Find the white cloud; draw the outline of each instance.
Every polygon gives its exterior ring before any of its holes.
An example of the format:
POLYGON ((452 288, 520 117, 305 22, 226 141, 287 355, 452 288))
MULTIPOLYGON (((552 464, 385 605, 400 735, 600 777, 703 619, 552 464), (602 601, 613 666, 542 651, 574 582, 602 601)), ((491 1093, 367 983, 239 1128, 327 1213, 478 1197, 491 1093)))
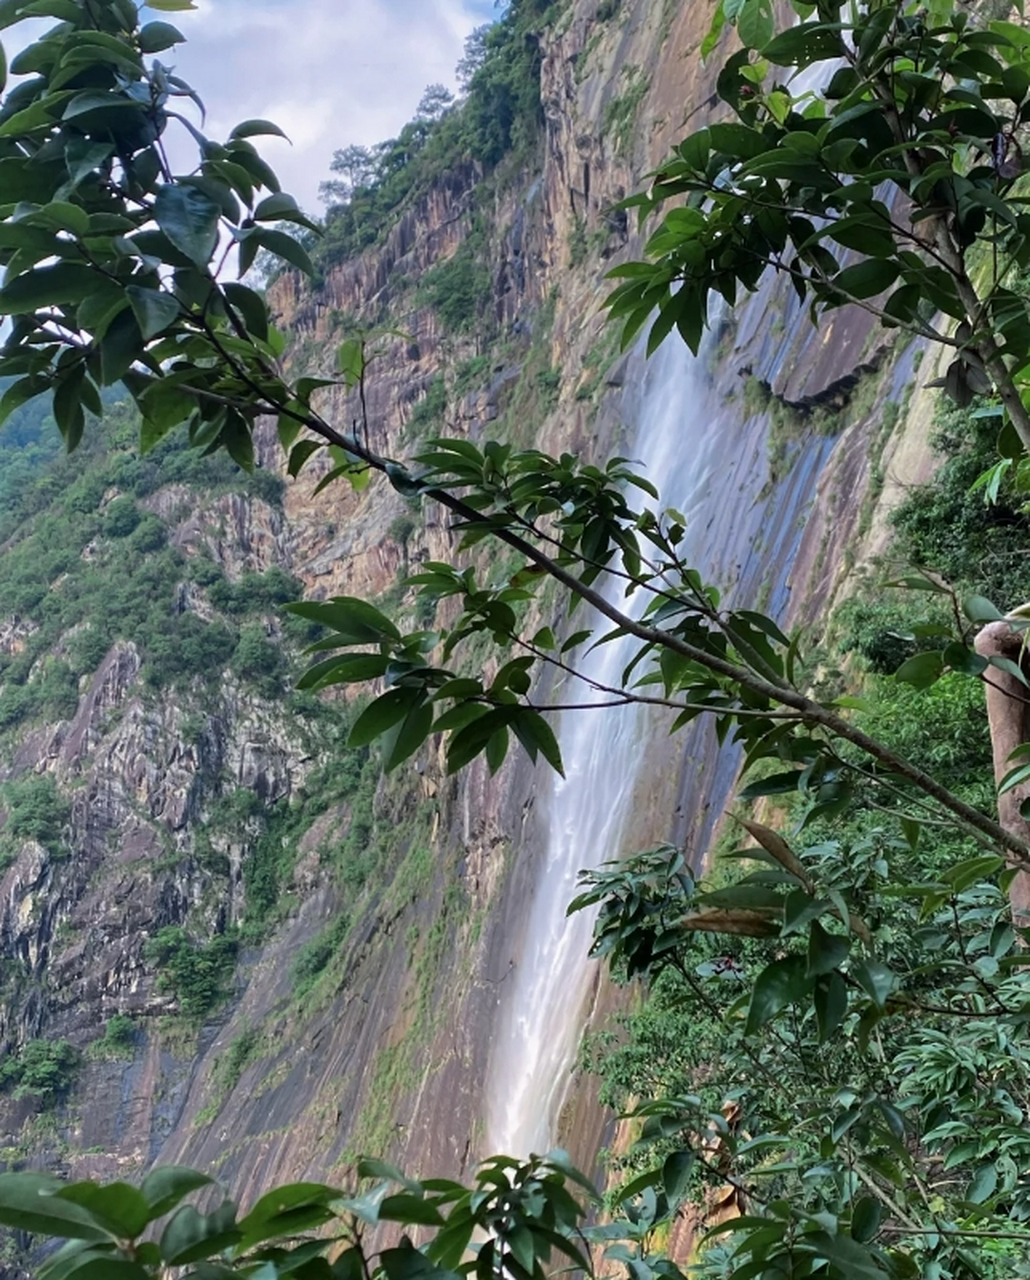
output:
POLYGON ((291 137, 292 146, 274 139, 260 145, 284 184, 306 208, 316 210, 318 183, 327 176, 333 150, 351 143, 367 145, 395 134, 412 115, 426 84, 439 81, 452 85, 454 68, 469 30, 496 15, 490 0, 277 0, 200 0, 197 11, 171 15, 189 42, 174 52, 175 69, 196 89, 209 110, 204 132, 217 140, 241 119, 259 117, 275 120, 291 137))

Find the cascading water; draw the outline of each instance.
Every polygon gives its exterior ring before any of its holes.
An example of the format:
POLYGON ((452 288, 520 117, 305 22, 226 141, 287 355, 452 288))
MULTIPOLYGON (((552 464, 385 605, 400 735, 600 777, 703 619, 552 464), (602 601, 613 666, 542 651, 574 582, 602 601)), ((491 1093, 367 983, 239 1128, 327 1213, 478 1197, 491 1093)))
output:
MULTIPOLYGON (((546 844, 516 962, 503 991, 486 1092, 487 1149, 523 1156, 552 1147, 584 1021, 594 968, 588 957, 593 921, 588 912, 565 918, 580 869, 619 856, 630 825, 648 717, 639 706, 562 712, 558 733, 567 777, 548 783, 546 844)), ((786 576, 799 535, 798 513, 811 492, 811 481, 830 448, 823 440, 801 454, 770 512, 761 495, 767 478, 765 422, 745 414, 732 394, 740 376, 711 377, 704 359, 695 359, 678 343, 667 343, 647 366, 635 416, 636 429, 623 447, 661 492, 660 505, 684 510, 690 522, 681 552, 708 579, 723 587, 733 584, 746 600, 764 584, 775 613, 783 606, 786 576)), ((691 829, 700 856, 736 769, 735 753, 716 751, 710 729, 700 726, 694 737, 695 767, 681 806, 688 810, 678 826, 691 829)), ((637 642, 627 638, 589 650, 578 663, 579 672, 597 685, 616 686, 637 642)), ((567 703, 604 702, 607 695, 578 680, 568 679, 559 696, 567 703)), ((639 592, 621 607, 642 610, 647 596, 639 592)), ((770 299, 763 292, 746 310, 763 312, 770 299)), ((623 586, 614 579, 607 589, 613 602, 622 595, 623 586)), ((781 352, 766 349, 762 363, 775 363, 781 352)))

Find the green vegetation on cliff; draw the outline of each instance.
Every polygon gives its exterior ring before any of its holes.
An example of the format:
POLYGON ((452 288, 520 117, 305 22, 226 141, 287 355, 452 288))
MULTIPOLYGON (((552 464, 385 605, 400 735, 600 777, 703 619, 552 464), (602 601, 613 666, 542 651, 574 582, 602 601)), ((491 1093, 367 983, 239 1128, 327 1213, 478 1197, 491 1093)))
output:
POLYGON ((405 125, 398 136, 371 148, 349 146, 337 151, 331 170, 339 176, 323 184, 323 196, 329 204, 323 235, 313 246, 314 261, 321 271, 355 256, 379 240, 395 222, 398 212, 442 182, 453 181, 466 169, 478 176, 497 167, 508 155, 522 160, 534 142, 543 119, 540 98, 541 33, 558 7, 554 0, 511 0, 497 22, 477 30, 469 39, 459 71, 464 95, 457 105, 430 93, 414 120, 405 125))
MULTIPOLYGON (((718 1217, 696 1269, 709 1277, 990 1280, 1025 1269, 1030 1171, 1026 956, 1030 844, 1013 816, 994 817, 980 752, 944 730, 985 683, 1010 679, 1017 710, 1026 700, 1020 628, 987 599, 920 578, 947 618, 916 626, 934 645, 907 658, 872 709, 805 664, 801 639, 709 587, 682 557, 684 522, 622 458, 602 467, 497 441, 424 441, 410 465, 376 455, 363 435, 340 432, 311 402, 318 385, 284 376, 263 300, 239 286, 221 284, 213 267, 222 215, 238 241, 303 261, 302 250, 255 225, 291 208, 283 199, 255 207, 253 181, 274 187, 237 132, 219 152, 201 142, 202 188, 167 178, 155 150, 167 82, 141 58, 155 43, 123 0, 101 10, 66 0, 67 19, 33 55, 41 75, 6 103, 11 181, 29 186, 48 165, 46 199, 4 223, 11 242, 0 306, 21 317, 0 359, 25 396, 52 390, 56 423, 74 447, 99 387, 124 379, 143 415, 143 442, 152 447, 186 419, 192 443, 252 464, 255 415, 275 411, 294 474, 320 449, 361 489, 375 471, 406 496, 438 503, 463 530, 463 550, 482 542, 495 550, 484 573, 476 565, 427 562, 413 578, 430 608, 446 601, 439 631, 412 630, 369 600, 342 597, 294 606, 294 615, 327 628, 305 691, 382 681, 348 727, 351 748, 377 747, 388 772, 441 743, 451 773, 480 758, 496 773, 513 745, 561 770, 561 753, 533 680, 579 642, 529 621, 544 586, 587 604, 638 647, 610 697, 660 703, 683 724, 705 714, 745 756, 745 799, 777 797, 780 830, 745 821, 753 842, 719 864, 726 877, 696 884, 679 850, 664 846, 589 873, 573 910, 598 906, 595 952, 619 975, 661 985, 667 1001, 689 1000, 705 1052, 645 1082, 659 1094, 639 1101, 638 1175, 620 1193, 615 1221, 591 1229, 569 1187, 591 1191, 564 1158, 489 1161, 472 1186, 409 1179, 379 1162, 358 1165, 381 1185, 364 1197, 313 1184, 275 1190, 241 1219, 231 1201, 207 1213, 181 1202, 209 1179, 183 1170, 153 1172, 141 1187, 66 1186, 34 1173, 0 1175, 0 1221, 75 1242, 43 1270, 52 1277, 116 1267, 129 1280, 200 1262, 221 1273, 411 1280, 545 1280, 555 1253, 592 1275, 591 1245, 637 1280, 679 1280, 683 1270, 659 1246, 680 1218, 718 1217), (121 51, 117 77, 98 54, 90 70, 132 131, 119 132, 118 165, 66 186, 92 96, 64 110, 65 56, 78 66, 82 34, 108 36, 121 51), (991 621, 1016 639, 1015 659, 973 648, 974 630, 991 621), (382 1222, 426 1230, 373 1254, 364 1228, 382 1222), (325 1238, 298 1239, 338 1221, 345 1248, 330 1264, 325 1238), (102 284, 118 323, 86 306, 102 284), (153 1223, 175 1210, 155 1242, 140 1243, 153 1223), (625 611, 632 592, 651 599, 646 611, 625 611), (126 254, 127 231, 152 252, 126 254)), ((1030 112, 1030 44, 1019 27, 976 28, 964 11, 871 0, 841 14, 796 0, 800 21, 777 36, 768 0, 724 0, 709 46, 735 18, 741 42, 718 86, 737 115, 687 139, 658 178, 651 205, 675 197, 643 263, 623 264, 612 309, 630 339, 657 311, 652 347, 673 331, 698 346, 712 294, 754 287, 771 258, 819 308, 859 300, 882 318, 955 347, 944 389, 964 409, 976 393, 997 396, 1009 420, 1005 460, 1019 477, 1011 436, 1029 438, 1030 307, 1001 274, 977 295, 965 255, 983 237, 1024 266, 1030 259, 1030 221, 1014 188, 1013 137, 1030 112), (824 98, 793 97, 769 65, 801 70, 822 61, 836 69, 824 98), (915 218, 900 224, 875 193, 892 181, 915 218), (924 313, 926 297, 958 323, 939 333, 924 313), (824 241, 866 256, 845 266, 824 241)), ((186 930, 158 936, 170 983, 201 1008, 220 984, 219 956, 186 930)), ((353 341, 339 349, 340 387, 364 390, 364 351, 353 341)), ((114 511, 107 538, 126 543, 148 526, 123 504, 114 511)), ((408 1066, 392 1044, 375 1079, 393 1087, 408 1066)), ((1021 745, 1000 796, 1030 780, 1021 745)), ((415 985, 417 1012, 433 1019, 432 983, 415 985)), ((231 799, 229 819, 245 830, 257 815, 231 799)), ((405 861, 415 885, 425 873, 416 842, 405 861)), ((536 386, 549 399, 557 380, 542 366, 536 386)), ((253 1045, 226 1056, 230 1079, 253 1045)), ((914 519, 908 534, 943 553, 914 519)))

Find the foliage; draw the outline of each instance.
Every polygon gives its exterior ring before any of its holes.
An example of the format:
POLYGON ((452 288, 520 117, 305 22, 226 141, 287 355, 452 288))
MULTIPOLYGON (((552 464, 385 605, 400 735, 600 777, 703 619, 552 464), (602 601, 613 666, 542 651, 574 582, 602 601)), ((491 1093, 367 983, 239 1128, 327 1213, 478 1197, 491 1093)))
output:
POLYGON ((357 1172, 372 1183, 359 1192, 306 1182, 284 1186, 261 1198, 243 1216, 209 1176, 178 1166, 156 1167, 137 1188, 120 1181, 102 1187, 90 1182, 67 1183, 36 1172, 0 1173, 0 1222, 68 1241, 40 1267, 40 1280, 63 1280, 84 1270, 131 1280, 176 1276, 296 1276, 303 1280, 439 1280, 470 1275, 482 1280, 544 1280, 553 1260, 588 1267, 582 1223, 589 1186, 561 1151, 522 1163, 499 1156, 481 1165, 471 1187, 446 1179, 415 1180, 376 1160, 361 1161, 357 1172), (371 1245, 371 1228, 397 1223, 408 1229, 397 1244, 371 1245), (432 1233, 424 1251, 414 1247, 408 1232, 425 1234, 432 1233), (201 1192, 200 1206, 191 1198, 201 1192))
POLYGON ((218 1061, 216 1074, 219 1085, 227 1092, 231 1092, 237 1085, 244 1069, 256 1055, 260 1046, 260 1034, 255 1027, 246 1027, 232 1040, 225 1053, 218 1061))
POLYGON ((931 483, 914 488, 892 515, 899 558, 935 571, 944 579, 1013 608, 1030 596, 1030 573, 1025 552, 1030 535, 1030 518, 1016 495, 1005 493, 993 502, 985 502, 983 494, 974 488, 977 480, 995 462, 998 419, 950 405, 940 410, 932 443, 943 459, 931 483))
POLYGON ((132 1057, 137 1039, 137 1029, 133 1018, 126 1014, 116 1013, 107 1020, 103 1036, 90 1047, 90 1051, 100 1056, 107 1056, 119 1058, 132 1057))
POLYGON ((480 237, 471 235, 463 240, 453 255, 446 261, 430 269, 420 279, 418 293, 420 299, 436 310, 445 328, 452 332, 466 332, 474 327, 478 328, 492 297, 492 283, 489 272, 483 260, 483 247, 480 237))
POLYGON ((317 935, 302 946, 298 951, 292 967, 292 975, 295 986, 295 995, 302 996, 313 986, 319 975, 323 972, 346 938, 350 924, 350 917, 345 913, 341 913, 317 935))
POLYGON ((50 1107, 63 1098, 71 1088, 81 1059, 79 1052, 68 1041, 30 1040, 15 1052, 7 1054, 0 1066, 0 1090, 13 1093, 14 1099, 33 1098, 43 1107, 50 1107))
POLYGON ((743 1212, 710 1232, 708 1240, 730 1237, 735 1251, 705 1251, 701 1275, 774 1274, 993 1276, 982 1242, 1004 1220, 1026 1249, 1025 1137, 1026 1047, 1018 1025, 1027 989, 1025 962, 1002 896, 988 878, 999 862, 979 855, 955 863, 879 831, 851 840, 788 845, 776 832, 751 824, 756 845, 733 855, 739 871, 725 887, 693 889, 676 850, 660 849, 585 877, 590 888, 572 907, 601 902, 595 952, 654 983, 655 999, 633 1027, 644 1035, 614 1057, 608 1083, 625 1105, 638 1087, 649 1101, 632 1109, 642 1123, 630 1168, 642 1169, 614 1198, 650 1226, 664 1218, 661 1160, 679 1158, 697 1204, 730 1203, 743 1212), (718 914, 765 926, 769 940, 709 933, 718 914))
POLYGON ((269 637, 267 628, 256 622, 251 622, 242 627, 232 655, 232 666, 240 677, 250 683, 263 697, 274 698, 282 692, 288 664, 281 645, 269 637))
POLYGON ((651 351, 675 328, 695 352, 708 321, 710 295, 717 294, 732 305, 741 290, 753 290, 768 266, 784 273, 816 315, 853 302, 868 309, 887 327, 902 326, 949 346, 954 356, 941 385, 963 407, 978 393, 998 392, 1016 443, 1030 449, 1030 416, 1019 395, 1030 349, 1030 316, 1011 274, 1030 263, 1030 223, 1014 190, 1021 172, 1016 135, 1030 112, 1030 42, 1021 26, 1001 21, 980 25, 963 9, 941 1, 921 11, 893 0, 868 0, 840 20, 831 5, 795 3, 801 22, 777 35, 769 0, 723 0, 704 49, 712 51, 725 24, 734 21, 744 46, 728 59, 718 79, 718 93, 736 117, 689 135, 657 173, 650 191, 625 202, 647 215, 675 201, 647 243, 649 262, 623 264, 611 273, 623 280, 609 300, 611 315, 624 321, 624 344, 658 311, 649 339, 651 351), (792 95, 782 77, 820 65, 826 69, 826 89, 792 95), (992 245, 991 276, 978 292, 969 255, 981 237, 992 245), (931 320, 940 311, 956 326, 953 336, 931 320))
MULTIPOLYGON (((377 241, 394 222, 399 211, 426 192, 442 175, 472 166, 477 170, 493 170, 508 154, 522 152, 533 141, 542 121, 539 84, 540 70, 539 31, 555 7, 554 0, 511 0, 499 21, 472 32, 459 68, 465 96, 453 106, 436 92, 442 86, 430 86, 414 117, 396 137, 369 148, 350 145, 336 151, 330 168, 335 176, 320 187, 328 206, 323 237, 313 256, 320 271, 348 258, 377 241)), ((459 312, 450 328, 464 328, 469 312, 459 312)))
POLYGON ((158 970, 157 988, 173 997, 178 1011, 190 1020, 201 1020, 228 996, 235 965, 237 940, 229 934, 216 935, 205 944, 192 939, 182 927, 169 925, 162 928, 144 946, 144 959, 158 970))
MULTIPOLYGON (((756 824, 730 883, 696 885, 677 851, 663 848, 591 874, 575 907, 599 907, 596 949, 620 975, 670 983, 720 1026, 719 1039, 683 1067, 677 1094, 641 1102, 641 1172, 621 1193, 619 1220, 587 1232, 563 1183, 577 1178, 562 1160, 487 1163, 475 1192, 437 1179, 359 1200, 325 1188, 279 1189, 238 1225, 234 1209, 179 1209, 156 1243, 135 1244, 198 1180, 173 1174, 174 1194, 0 1178, 0 1218, 17 1226, 82 1239, 43 1269, 52 1278, 121 1261, 126 1280, 219 1255, 218 1273, 369 1275, 354 1215, 437 1229, 419 1249, 407 1242, 371 1263, 390 1280, 462 1274, 536 1280, 554 1248, 586 1272, 593 1264, 570 1239, 599 1242, 637 1280, 681 1274, 654 1246, 701 1180, 747 1212, 720 1225, 699 1265, 712 1276, 985 1277, 1009 1244, 1026 1246, 1026 937, 1003 896, 1015 870, 1030 867, 1030 848, 986 812, 988 796, 965 777, 977 752, 941 732, 956 689, 1006 666, 971 650, 974 627, 1002 613, 977 591, 961 596, 925 571, 904 580, 942 606, 896 677, 909 688, 871 713, 849 694, 823 694, 804 665, 801 641, 762 614, 724 601, 681 556, 685 520, 619 457, 602 467, 489 441, 424 440, 410 467, 371 452, 366 422, 345 435, 318 412, 323 386, 363 391, 368 353, 360 335, 339 345, 335 378, 288 380, 263 299, 218 275, 219 226, 239 242, 243 270, 263 246, 304 270, 304 246, 268 225, 274 215, 305 223, 247 140, 273 127, 250 121, 221 145, 199 137, 197 170, 171 176, 158 146, 170 98, 186 89, 146 55, 155 38, 119 0, 97 18, 90 4, 59 0, 65 22, 19 57, 39 76, 11 91, 0 115, 0 165, 18 208, 0 222, 0 311, 15 317, 0 373, 18 377, 4 404, 47 391, 62 434, 74 446, 102 387, 123 381, 142 412, 141 445, 152 450, 185 421, 191 444, 252 467, 255 417, 274 412, 292 476, 324 449, 333 467, 318 487, 346 477, 359 490, 381 474, 406 498, 438 502, 461 534, 459 553, 485 543, 482 565, 426 562, 410 581, 427 603, 448 602, 440 630, 406 630, 369 601, 345 597, 293 605, 294 617, 322 628, 302 692, 380 682, 349 728, 355 753, 376 743, 387 771, 412 758, 439 734, 452 773, 481 756, 498 770, 512 741, 560 771, 559 745, 533 687, 544 670, 570 672, 569 653, 592 636, 527 622, 554 584, 611 624, 602 641, 631 637, 636 647, 617 685, 591 691, 666 707, 675 728, 706 714, 744 759, 744 800, 774 796, 786 809, 787 835, 756 824), (339 1201, 347 1250, 334 1264, 316 1260, 324 1245, 292 1238, 332 1222, 339 1201), (937 754, 919 763, 925 740, 911 725, 924 714, 937 754), (462 651, 481 656, 467 676, 462 651)), ((724 0, 715 27, 735 18, 743 45, 723 70, 719 90, 739 115, 688 138, 639 204, 646 212, 682 195, 649 244, 653 262, 624 265, 611 309, 629 339, 658 308, 652 347, 674 328, 696 349, 713 289, 731 301, 772 261, 820 311, 851 301, 955 349, 945 388, 958 403, 995 389, 1017 434, 1030 435, 1019 391, 1030 348, 1025 302, 1000 270, 982 295, 972 287, 964 255, 983 237, 1006 264, 1027 261, 1030 224, 1014 189, 1015 132, 1030 101, 1029 43, 1018 27, 975 28, 966 15, 872 0, 841 15, 799 4, 803 21, 775 37, 769 0, 724 0), (825 96, 792 96, 768 71, 840 60, 825 96), (900 221, 878 192, 892 184, 914 215, 900 221), (957 321, 954 335, 934 329, 925 301, 957 321)), ((235 938, 199 943, 172 927, 154 937, 147 953, 185 1013, 201 1018, 224 995, 235 938)), ((538 56, 530 25, 545 9, 524 3, 479 39, 468 99, 478 78, 492 110, 479 143, 486 155, 507 124, 510 86, 489 51, 510 32, 529 65, 538 56)), ((349 836, 359 877, 376 794, 361 765, 349 836)), ((107 491, 83 482, 69 506, 86 519, 107 491)), ((270 842, 254 865, 277 876, 283 846, 270 842)), ((548 365, 536 388, 545 398, 557 388, 548 365)))
MULTIPOLYGON (((180 441, 167 440, 146 458, 130 456, 127 445, 139 429, 137 413, 124 403, 112 403, 95 438, 83 444, 75 459, 53 459, 37 466, 0 517, 6 540, 0 564, 0 592, 6 609, 21 622, 27 633, 20 653, 0 655, 0 731, 39 717, 52 722, 73 716, 79 702, 79 678, 93 674, 116 641, 132 641, 141 655, 144 679, 150 689, 215 679, 230 665, 248 670, 234 655, 241 637, 236 628, 257 616, 272 613, 299 593, 297 581, 275 567, 264 574, 245 573, 233 584, 209 558, 199 556, 189 561, 168 540, 168 525, 139 506, 167 479, 202 500, 216 499, 220 492, 242 489, 255 497, 265 494, 226 458, 202 461, 180 441), (180 591, 187 577, 205 590, 209 601, 229 624, 180 608, 180 591), (104 495, 111 490, 121 491, 101 506, 104 495)), ((302 642, 311 638, 303 628, 290 627, 289 638, 302 642)), ((264 670, 255 674, 258 683, 276 684, 264 670)))
POLYGON ((1 833, 5 843, 32 840, 42 845, 54 856, 63 852, 63 840, 66 828, 71 816, 71 806, 59 790, 52 776, 45 774, 25 776, 7 784, 3 791, 7 816, 1 833))

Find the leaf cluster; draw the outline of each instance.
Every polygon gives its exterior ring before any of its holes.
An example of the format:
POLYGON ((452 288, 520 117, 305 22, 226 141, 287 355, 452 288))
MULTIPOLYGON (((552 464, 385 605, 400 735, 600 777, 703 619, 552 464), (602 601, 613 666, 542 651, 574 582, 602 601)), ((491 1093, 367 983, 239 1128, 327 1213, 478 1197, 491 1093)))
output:
POLYGON ((645 217, 671 204, 647 244, 648 261, 621 265, 611 273, 622 280, 607 302, 627 344, 657 310, 648 345, 651 351, 675 328, 696 353, 707 321, 712 293, 733 304, 741 291, 753 291, 769 266, 787 275, 813 316, 853 302, 872 311, 884 327, 901 327, 951 342, 956 354, 941 385, 961 405, 1020 371, 1030 355, 1030 326, 1024 298, 1010 278, 1028 262, 1030 225, 1017 184, 1023 169, 1019 134, 1030 115, 1030 75, 1026 32, 1005 21, 978 26, 962 8, 941 7, 929 15, 889 0, 869 0, 841 19, 824 6, 798 5, 803 21, 775 35, 771 4, 725 0, 716 23, 735 22, 745 46, 727 60, 718 79, 718 92, 737 117, 691 134, 654 176, 650 192, 626 201, 645 217), (988 288, 977 294, 965 255, 980 240, 990 246, 993 266, 988 288), (789 75, 824 65, 828 82, 821 93, 794 91, 789 75), (931 322, 936 311, 957 324, 953 340, 931 322))
POLYGON ((560 1150, 522 1162, 499 1156, 482 1163, 471 1188, 447 1179, 416 1180, 377 1160, 362 1160, 357 1167, 365 1187, 351 1192, 315 1183, 296 1183, 275 1188, 242 1215, 205 1174, 175 1166, 157 1167, 136 1187, 126 1183, 65 1182, 37 1173, 0 1173, 0 1223, 67 1242, 39 1268, 39 1280, 68 1280, 101 1274, 131 1280, 173 1275, 199 1280, 240 1275, 270 1280, 287 1275, 309 1280, 451 1280, 464 1276, 495 1280, 506 1274, 518 1280, 544 1280, 559 1259, 590 1270, 581 1232, 585 1198, 593 1198, 593 1189, 560 1150), (373 1253, 364 1242, 368 1229, 389 1222, 430 1237, 419 1249, 405 1233, 398 1244, 373 1253), (216 1206, 204 1213, 189 1198, 200 1191, 216 1206))

